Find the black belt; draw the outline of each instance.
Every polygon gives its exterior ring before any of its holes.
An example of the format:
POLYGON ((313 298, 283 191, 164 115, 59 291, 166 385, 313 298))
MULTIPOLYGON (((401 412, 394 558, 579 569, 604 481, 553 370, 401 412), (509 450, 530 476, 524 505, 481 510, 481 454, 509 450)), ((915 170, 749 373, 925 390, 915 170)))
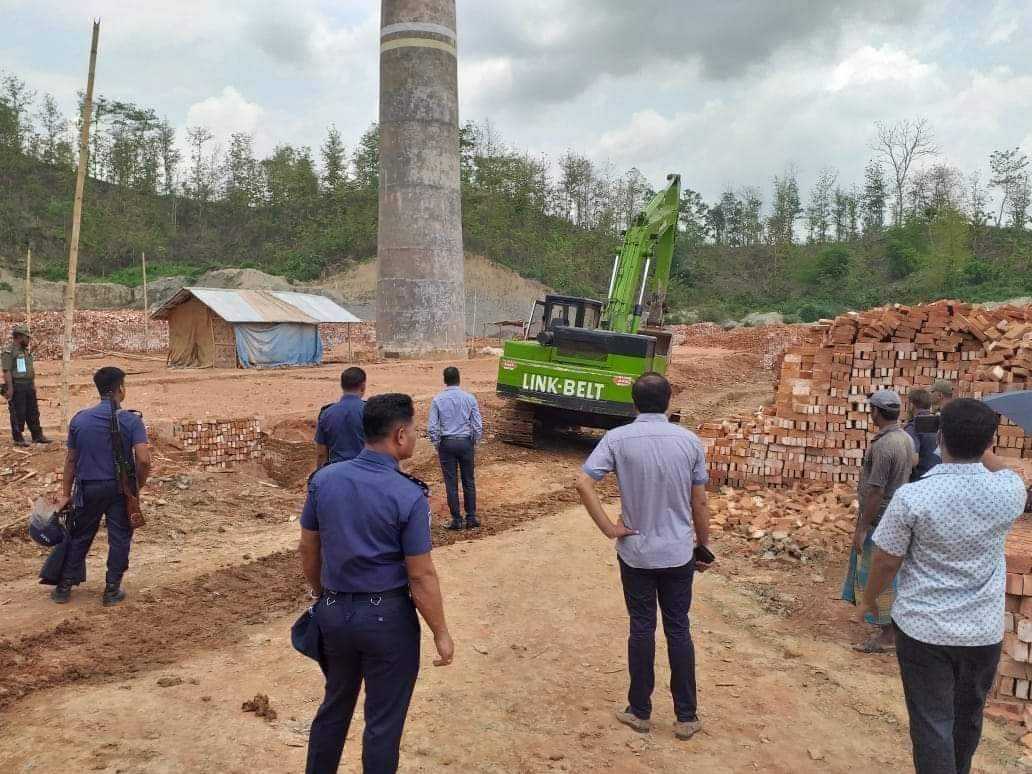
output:
POLYGON ((457 440, 455 439, 464 440, 469 440, 473 437, 469 435, 444 435, 441 440, 457 440))
POLYGON ((398 588, 382 592, 371 593, 365 592, 346 592, 327 589, 323 589, 323 597, 350 599, 351 603, 367 603, 375 606, 379 605, 382 601, 389 599, 410 596, 410 591, 408 586, 398 588))

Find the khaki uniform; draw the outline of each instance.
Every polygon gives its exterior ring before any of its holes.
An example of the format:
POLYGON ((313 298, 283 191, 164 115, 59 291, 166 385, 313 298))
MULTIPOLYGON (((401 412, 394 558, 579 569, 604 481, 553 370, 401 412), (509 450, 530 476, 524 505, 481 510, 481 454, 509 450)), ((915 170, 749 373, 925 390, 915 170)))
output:
POLYGON ((27 424, 34 441, 41 442, 45 439, 40 424, 38 401, 34 381, 35 372, 33 355, 26 349, 12 342, 0 355, 0 366, 5 373, 10 372, 12 379, 12 392, 8 397, 8 405, 11 422, 12 436, 15 442, 23 442, 23 432, 27 424))
POLYGON ((0 363, 3 371, 11 371, 14 381, 34 381, 34 361, 32 353, 26 349, 12 344, 0 354, 0 363))

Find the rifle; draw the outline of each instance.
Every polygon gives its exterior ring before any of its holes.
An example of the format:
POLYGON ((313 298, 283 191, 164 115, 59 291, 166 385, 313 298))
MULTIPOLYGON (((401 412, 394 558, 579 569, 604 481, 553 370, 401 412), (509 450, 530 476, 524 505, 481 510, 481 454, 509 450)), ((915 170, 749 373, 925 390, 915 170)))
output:
POLYGON ((146 523, 140 506, 139 491, 134 460, 131 453, 126 456, 123 435, 117 418, 120 407, 116 396, 112 393, 110 397, 112 409, 110 423, 110 428, 116 476, 118 482, 120 494, 124 497, 129 523, 133 529, 140 527, 146 523))

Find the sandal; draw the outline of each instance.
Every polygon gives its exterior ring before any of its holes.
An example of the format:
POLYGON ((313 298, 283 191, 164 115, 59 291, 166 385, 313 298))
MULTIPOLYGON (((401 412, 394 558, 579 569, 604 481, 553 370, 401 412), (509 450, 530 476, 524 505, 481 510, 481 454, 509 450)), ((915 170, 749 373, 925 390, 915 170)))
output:
POLYGON ((883 654, 894 653, 896 649, 894 645, 885 645, 879 642, 875 639, 870 639, 860 644, 851 646, 853 650, 860 653, 871 654, 883 654))

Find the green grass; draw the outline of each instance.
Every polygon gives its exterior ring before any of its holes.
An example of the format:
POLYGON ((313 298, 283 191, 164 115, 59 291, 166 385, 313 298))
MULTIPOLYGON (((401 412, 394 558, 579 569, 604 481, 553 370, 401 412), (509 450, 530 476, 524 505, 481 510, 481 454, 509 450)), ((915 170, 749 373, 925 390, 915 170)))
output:
MULTIPOLYGON (((209 268, 185 263, 166 261, 160 261, 148 265, 147 270, 148 281, 152 281, 161 277, 176 276, 184 276, 192 281, 205 272, 209 268)), ((137 265, 118 269, 105 276, 99 277, 92 277, 83 281, 109 282, 134 287, 142 286, 142 268, 137 265)))

